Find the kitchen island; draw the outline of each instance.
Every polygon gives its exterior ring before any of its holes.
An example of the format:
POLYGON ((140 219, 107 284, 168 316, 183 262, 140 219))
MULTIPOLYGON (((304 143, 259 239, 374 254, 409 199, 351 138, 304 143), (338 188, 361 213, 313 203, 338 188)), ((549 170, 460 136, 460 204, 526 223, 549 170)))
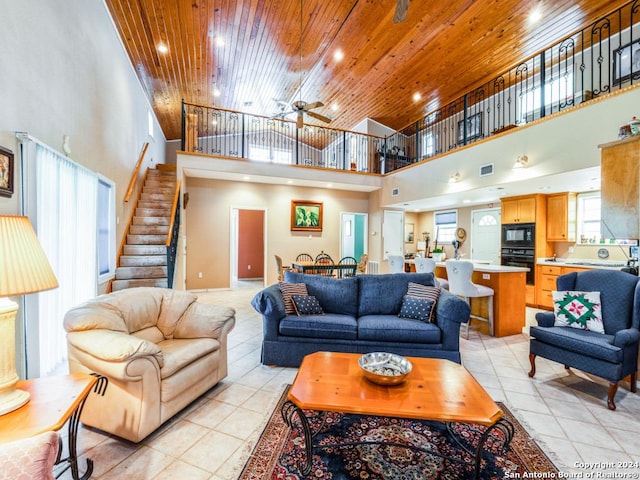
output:
MULTIPOLYGON (((521 334, 526 323, 526 274, 529 268, 497 265, 473 262, 474 266, 471 282, 492 288, 494 292, 494 336, 499 337, 521 334)), ((472 314, 487 318, 488 313, 488 298, 471 298, 472 314)), ((447 278, 445 262, 437 262, 435 274, 440 278, 447 278)), ((415 271, 413 259, 406 262, 411 271, 415 271)), ((488 323, 480 330, 488 333, 488 323)))

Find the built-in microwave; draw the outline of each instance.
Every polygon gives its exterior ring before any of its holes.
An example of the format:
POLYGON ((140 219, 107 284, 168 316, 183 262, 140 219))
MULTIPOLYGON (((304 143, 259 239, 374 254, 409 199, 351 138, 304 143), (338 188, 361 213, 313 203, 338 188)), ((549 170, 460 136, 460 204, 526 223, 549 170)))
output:
POLYGON ((535 223, 518 223, 516 224, 502 224, 502 247, 505 248, 535 248, 535 223))

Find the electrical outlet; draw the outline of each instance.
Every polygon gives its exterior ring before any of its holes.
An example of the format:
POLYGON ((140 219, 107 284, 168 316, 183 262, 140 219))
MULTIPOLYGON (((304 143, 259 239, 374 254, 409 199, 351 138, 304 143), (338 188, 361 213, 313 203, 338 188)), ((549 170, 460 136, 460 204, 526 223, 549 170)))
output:
POLYGON ((198 272, 198 278, 203 278, 203 272, 198 272))
POLYGON ((569 253, 574 253, 574 247, 569 247, 568 249, 569 253))
POLYGON ((486 280, 489 280, 490 278, 490 274, 486 273, 483 273, 482 278, 486 280))
POLYGON ((251 270, 251 265, 248 265, 247 268, 249 270, 251 270))

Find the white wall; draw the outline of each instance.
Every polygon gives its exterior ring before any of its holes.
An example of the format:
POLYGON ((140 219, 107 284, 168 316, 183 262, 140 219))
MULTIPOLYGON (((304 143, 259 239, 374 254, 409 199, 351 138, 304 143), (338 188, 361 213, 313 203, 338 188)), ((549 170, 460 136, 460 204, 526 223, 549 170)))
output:
MULTIPOLYGON (((0 10, 3 20, 0 33, 0 145, 16 153, 15 192, 12 198, 0 197, 0 214, 20 215, 20 164, 16 131, 26 132, 61 152, 63 135, 69 135, 72 160, 106 176, 116 182, 116 213, 120 220, 117 237, 119 243, 132 207, 122 202, 144 141, 151 141, 142 172, 149 166, 165 161, 165 139, 156 120, 154 126, 155 140, 148 137, 148 113, 150 107, 103 2, 96 0, 32 0, 26 1, 0 0, 0 10)), ((22 304, 18 320, 17 362, 18 372, 23 372, 21 317, 22 304)))

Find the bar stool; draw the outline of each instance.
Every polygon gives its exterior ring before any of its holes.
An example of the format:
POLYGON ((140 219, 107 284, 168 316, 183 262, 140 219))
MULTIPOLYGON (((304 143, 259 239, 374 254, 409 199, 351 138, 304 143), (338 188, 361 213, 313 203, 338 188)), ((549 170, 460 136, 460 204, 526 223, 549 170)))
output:
POLYGON ((440 278, 435 276, 435 272, 436 262, 431 258, 414 258, 416 273, 434 273, 434 277, 437 285, 445 289, 449 290, 449 283, 447 279, 440 278))
MULTIPOLYGON (((470 315, 471 318, 475 318, 489 323, 489 329, 490 335, 494 335, 493 312, 493 303, 494 291, 492 288, 472 283, 471 278, 473 271, 473 263, 469 261, 459 260, 449 260, 445 262, 449 284, 449 291, 455 295, 462 297, 468 304, 470 298, 488 297, 488 318, 481 317, 476 315, 470 315)), ((468 340, 470 319, 466 327, 466 337, 468 340)))
POLYGON ((401 273, 405 271, 404 266, 404 257, 399 255, 389 255, 388 258, 389 269, 390 273, 401 273))

